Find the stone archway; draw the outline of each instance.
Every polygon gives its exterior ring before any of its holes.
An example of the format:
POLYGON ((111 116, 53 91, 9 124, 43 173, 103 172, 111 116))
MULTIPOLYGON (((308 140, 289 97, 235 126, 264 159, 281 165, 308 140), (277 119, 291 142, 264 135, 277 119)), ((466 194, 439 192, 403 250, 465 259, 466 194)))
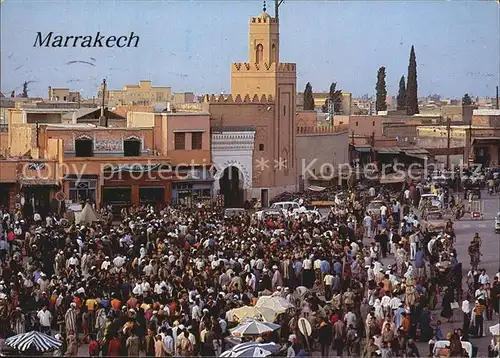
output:
POLYGON ((237 167, 232 165, 225 168, 222 173, 219 180, 220 192, 224 199, 224 206, 227 208, 239 208, 243 207, 244 197, 244 176, 241 170, 237 167))

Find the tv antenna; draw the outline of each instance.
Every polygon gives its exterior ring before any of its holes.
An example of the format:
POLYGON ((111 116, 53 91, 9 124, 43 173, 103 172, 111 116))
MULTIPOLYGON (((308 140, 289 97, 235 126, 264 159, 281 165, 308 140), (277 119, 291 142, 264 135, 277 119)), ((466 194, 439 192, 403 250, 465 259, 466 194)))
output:
POLYGON ((275 18, 278 19, 279 17, 279 8, 283 2, 285 0, 275 0, 275 18))

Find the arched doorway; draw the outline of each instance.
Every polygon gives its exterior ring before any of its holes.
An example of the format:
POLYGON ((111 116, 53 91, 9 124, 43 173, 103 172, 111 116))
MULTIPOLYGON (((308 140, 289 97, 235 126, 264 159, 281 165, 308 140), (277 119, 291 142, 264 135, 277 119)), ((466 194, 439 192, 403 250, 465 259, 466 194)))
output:
POLYGON ((223 174, 219 181, 220 191, 224 198, 224 206, 227 208, 239 208, 243 207, 243 203, 244 199, 243 190, 244 179, 243 174, 236 166, 230 166, 224 169, 223 174))

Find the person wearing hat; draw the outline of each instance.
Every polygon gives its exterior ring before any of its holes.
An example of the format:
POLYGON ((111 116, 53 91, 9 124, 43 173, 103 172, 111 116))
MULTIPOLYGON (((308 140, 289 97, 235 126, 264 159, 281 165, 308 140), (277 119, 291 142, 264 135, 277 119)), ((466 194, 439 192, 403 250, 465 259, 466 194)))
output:
POLYGON ((20 307, 16 307, 16 308, 11 314, 11 318, 12 328, 15 334, 20 334, 25 333, 26 329, 26 326, 25 317, 20 307))
POLYGON ((296 355, 297 342, 298 342, 297 336, 294 334, 290 334, 288 340, 288 344, 287 353, 286 357, 295 357, 296 355))

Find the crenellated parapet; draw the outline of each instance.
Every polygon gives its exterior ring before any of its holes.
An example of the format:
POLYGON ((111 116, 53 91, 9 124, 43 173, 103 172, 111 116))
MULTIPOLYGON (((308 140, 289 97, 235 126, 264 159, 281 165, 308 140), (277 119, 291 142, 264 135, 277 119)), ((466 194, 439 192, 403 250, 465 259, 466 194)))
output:
POLYGON ((334 126, 298 126, 297 129, 296 134, 299 135, 315 135, 328 134, 344 132, 348 130, 350 125, 346 124, 340 124, 342 125, 334 126))
POLYGON ((279 20, 275 18, 270 17, 268 14, 264 13, 259 16, 250 18, 250 24, 269 24, 267 23, 274 24, 278 24, 279 22, 279 20))
POLYGON ((211 94, 206 94, 204 97, 204 103, 247 103, 272 104, 274 103, 274 99, 272 95, 261 95, 253 94, 255 95, 247 94, 239 94, 233 95, 231 94, 227 95, 221 94, 217 95, 211 94))
POLYGON ((264 72, 288 72, 292 73, 296 72, 296 63, 249 63, 239 62, 232 64, 232 70, 235 72, 257 72, 255 71, 264 72))

